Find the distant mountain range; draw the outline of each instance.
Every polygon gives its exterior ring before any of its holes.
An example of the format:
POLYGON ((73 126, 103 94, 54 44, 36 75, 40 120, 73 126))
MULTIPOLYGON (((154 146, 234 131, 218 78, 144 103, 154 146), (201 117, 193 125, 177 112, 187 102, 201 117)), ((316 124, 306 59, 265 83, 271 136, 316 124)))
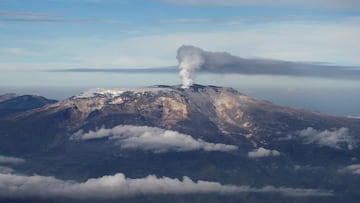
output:
POLYGON ((360 197, 357 189, 360 185, 360 152, 359 147, 360 119, 333 116, 317 112, 274 105, 270 102, 253 99, 231 88, 196 85, 184 89, 179 86, 168 86, 161 85, 142 88, 93 89, 59 102, 36 96, 22 96, 8 95, 0 96, 0 191, 0 199, 4 201, 66 202, 70 201, 131 202, 266 202, 356 202, 360 197))
POLYGON ((43 97, 34 95, 26 95, 18 96, 15 94, 6 94, 4 95, 0 95, 0 116, 8 115, 11 114, 19 112, 23 112, 32 109, 41 107, 45 105, 51 104, 57 102, 56 100, 47 99, 43 97))

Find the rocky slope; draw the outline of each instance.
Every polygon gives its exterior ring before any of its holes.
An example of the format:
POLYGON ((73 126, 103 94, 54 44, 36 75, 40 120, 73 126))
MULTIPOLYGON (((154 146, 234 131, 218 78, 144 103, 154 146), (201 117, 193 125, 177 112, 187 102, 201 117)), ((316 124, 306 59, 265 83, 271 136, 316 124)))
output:
POLYGON ((93 130, 102 126, 110 128, 120 124, 129 124, 154 126, 166 129, 176 130, 197 137, 208 139, 229 139, 239 144, 243 143, 244 138, 255 147, 263 145, 271 140, 286 137, 290 133, 312 127, 318 130, 327 130, 345 127, 355 134, 360 130, 360 120, 347 118, 337 117, 316 112, 278 106, 265 101, 256 100, 229 88, 210 86, 194 85, 186 90, 178 86, 156 86, 147 88, 93 89, 65 100, 20 114, 12 117, 10 121, 18 123, 36 123, 46 124, 49 128, 54 127, 56 131, 70 134, 80 129, 87 130, 93 130))

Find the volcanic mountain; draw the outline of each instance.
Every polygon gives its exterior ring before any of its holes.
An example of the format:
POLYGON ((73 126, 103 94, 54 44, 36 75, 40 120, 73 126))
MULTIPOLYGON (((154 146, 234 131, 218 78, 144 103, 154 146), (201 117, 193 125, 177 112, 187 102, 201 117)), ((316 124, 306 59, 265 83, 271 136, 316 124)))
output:
MULTIPOLYGON (((186 88, 160 85, 143 88, 93 89, 61 101, 18 113, 0 117, 0 155, 24 158, 26 162, 10 167, 17 172, 28 175, 33 173, 69 180, 83 181, 121 172, 132 178, 141 178, 150 174, 161 176, 180 178, 186 175, 194 180, 204 180, 233 185, 249 185, 256 188, 274 184, 276 187, 311 188, 326 191, 318 196, 294 195, 286 197, 254 191, 239 195, 214 195, 210 195, 215 202, 237 201, 256 202, 268 201, 270 195, 274 201, 293 201, 295 196, 299 202, 320 201, 326 202, 343 200, 354 201, 359 197, 356 189, 359 185, 360 155, 358 144, 360 133, 360 119, 333 116, 311 111, 278 106, 266 101, 256 100, 231 88, 196 85, 186 88)), ((209 200, 209 195, 202 195, 195 199, 190 195, 178 196, 170 201, 200 202, 209 200)), ((147 197, 143 191, 141 198, 136 195, 128 201, 167 201, 168 195, 147 197)))

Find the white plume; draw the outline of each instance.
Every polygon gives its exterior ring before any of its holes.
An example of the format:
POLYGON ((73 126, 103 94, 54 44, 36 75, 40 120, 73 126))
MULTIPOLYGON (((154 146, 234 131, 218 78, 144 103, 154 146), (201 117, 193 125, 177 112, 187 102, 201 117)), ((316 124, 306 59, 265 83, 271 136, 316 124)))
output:
POLYGON ((183 88, 187 88, 193 84, 194 80, 194 71, 201 68, 205 61, 203 55, 203 50, 197 47, 183 45, 178 49, 177 54, 177 59, 179 63, 179 67, 180 71, 179 73, 182 80, 183 85, 182 86, 183 88))

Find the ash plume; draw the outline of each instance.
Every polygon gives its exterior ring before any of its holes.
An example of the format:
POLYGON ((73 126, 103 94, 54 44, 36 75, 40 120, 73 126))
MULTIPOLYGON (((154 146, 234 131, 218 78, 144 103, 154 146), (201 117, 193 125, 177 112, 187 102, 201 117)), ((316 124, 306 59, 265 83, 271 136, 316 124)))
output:
POLYGON ((177 51, 177 58, 179 65, 180 72, 179 73, 183 83, 183 88, 187 88, 194 83, 194 77, 197 72, 204 72, 218 74, 235 74, 258 75, 274 75, 293 76, 310 77, 333 78, 356 79, 360 79, 360 67, 342 66, 330 65, 308 62, 294 62, 271 59, 255 58, 244 58, 232 55, 226 52, 215 52, 207 51, 197 47, 188 45, 182 45, 177 51))
POLYGON ((183 45, 178 49, 177 54, 177 59, 179 63, 179 67, 180 71, 179 73, 182 80, 182 86, 183 88, 187 88, 193 84, 194 80, 194 74, 196 69, 200 69, 202 65, 203 65, 205 61, 203 55, 203 50, 199 48, 192 46, 187 46, 183 45))

